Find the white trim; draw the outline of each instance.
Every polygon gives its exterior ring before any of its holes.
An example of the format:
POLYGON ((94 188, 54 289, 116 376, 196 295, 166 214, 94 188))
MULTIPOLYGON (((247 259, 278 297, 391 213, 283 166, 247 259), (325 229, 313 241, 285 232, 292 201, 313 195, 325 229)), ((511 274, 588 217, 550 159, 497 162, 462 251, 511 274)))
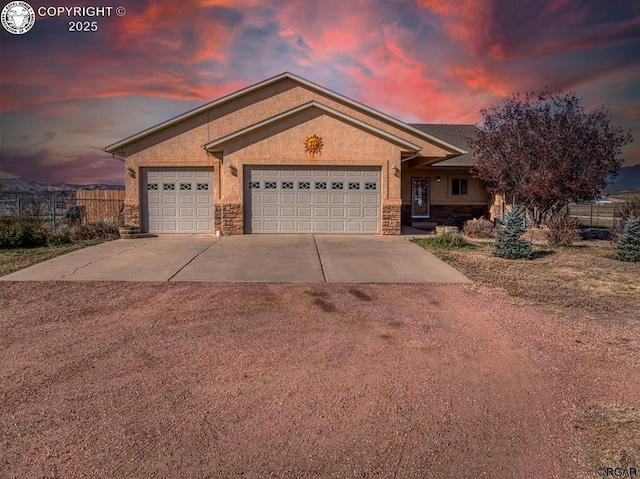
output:
POLYGON ((142 138, 194 116, 214 107, 282 80, 289 79, 348 105, 391 123, 395 126, 408 132, 417 137, 425 139, 455 153, 464 154, 468 152, 449 143, 388 115, 353 100, 288 72, 281 74, 230 94, 208 103, 161 123, 105 147, 103 151, 114 153, 119 149, 142 138))
POLYGON ((419 151, 420 147, 397 136, 354 118, 327 106, 311 100, 310 102, 304 104, 247 127, 203 145, 203 148, 211 152, 216 151, 221 151, 220 149, 216 150, 214 148, 234 139, 252 132, 295 114, 311 108, 316 108, 347 123, 349 123, 372 134, 379 136, 387 140, 405 147, 408 152, 415 153, 419 151))

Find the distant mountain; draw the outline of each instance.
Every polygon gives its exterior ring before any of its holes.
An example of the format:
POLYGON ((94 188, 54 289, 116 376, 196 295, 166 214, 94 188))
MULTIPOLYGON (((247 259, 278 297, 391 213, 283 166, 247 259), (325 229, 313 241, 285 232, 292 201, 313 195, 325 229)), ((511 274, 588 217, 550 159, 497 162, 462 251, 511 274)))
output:
POLYGON ((617 176, 611 181, 609 183, 610 186, 623 187, 640 187, 640 164, 638 164, 633 166, 621 168, 617 176))
POLYGON ((121 185, 98 184, 82 185, 65 183, 61 182, 55 183, 41 183, 29 180, 15 179, 4 179, 0 178, 0 192, 4 191, 32 193, 46 191, 62 191, 89 190, 121 190, 125 187, 121 185))

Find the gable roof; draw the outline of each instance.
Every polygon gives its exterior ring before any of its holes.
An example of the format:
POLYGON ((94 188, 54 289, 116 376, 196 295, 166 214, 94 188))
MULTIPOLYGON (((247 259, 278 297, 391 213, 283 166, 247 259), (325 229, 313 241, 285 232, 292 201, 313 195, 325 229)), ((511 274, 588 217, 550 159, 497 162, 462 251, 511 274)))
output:
POLYGON ((456 154, 463 154, 467 151, 447 141, 439 138, 413 125, 408 124, 347 97, 288 72, 286 72, 230 94, 191 110, 187 112, 107 146, 104 150, 109 153, 114 153, 119 149, 152 134, 227 102, 267 86, 286 79, 291 80, 313 91, 318 92, 389 123, 420 138, 424 139, 456 154))
POLYGON ((314 101, 311 101, 304 104, 247 127, 203 145, 204 148, 210 151, 218 151, 216 148, 231 140, 237 138, 268 125, 277 122, 300 112, 313 108, 318 109, 330 115, 370 133, 402 146, 409 152, 414 153, 419 151, 420 147, 404 139, 354 118, 327 106, 314 101))
POLYGON ((439 167, 473 166, 474 162, 474 156, 468 144, 467 139, 475 137, 478 129, 475 125, 467 124, 413 124, 411 125, 431 135, 436 136, 464 150, 464 154, 435 163, 430 166, 439 167))

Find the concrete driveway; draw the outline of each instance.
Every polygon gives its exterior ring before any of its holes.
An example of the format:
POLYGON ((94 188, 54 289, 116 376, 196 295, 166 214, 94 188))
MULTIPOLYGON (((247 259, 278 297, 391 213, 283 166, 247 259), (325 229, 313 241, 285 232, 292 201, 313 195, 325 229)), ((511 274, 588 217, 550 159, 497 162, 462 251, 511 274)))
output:
POLYGON ((41 281, 60 280, 83 281, 188 281, 211 282, 322 282, 345 283, 470 283, 471 281, 462 274, 404 237, 294 234, 290 235, 244 235, 221 237, 166 236, 114 241, 76 251, 32 266, 0 278, 5 281, 41 281))

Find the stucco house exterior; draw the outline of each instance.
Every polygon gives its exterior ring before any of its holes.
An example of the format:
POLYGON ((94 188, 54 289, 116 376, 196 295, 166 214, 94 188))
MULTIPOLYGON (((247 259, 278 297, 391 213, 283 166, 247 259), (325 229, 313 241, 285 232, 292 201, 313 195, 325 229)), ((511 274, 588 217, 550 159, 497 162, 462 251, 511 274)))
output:
POLYGON ((125 159, 127 170, 125 184, 125 215, 127 223, 149 233, 309 233, 400 234, 401 225, 422 222, 449 223, 487 214, 492 199, 482 183, 468 174, 473 158, 466 148, 465 138, 474 135, 474 125, 408 124, 290 73, 284 73, 209 103, 108 146, 104 150, 125 159))

